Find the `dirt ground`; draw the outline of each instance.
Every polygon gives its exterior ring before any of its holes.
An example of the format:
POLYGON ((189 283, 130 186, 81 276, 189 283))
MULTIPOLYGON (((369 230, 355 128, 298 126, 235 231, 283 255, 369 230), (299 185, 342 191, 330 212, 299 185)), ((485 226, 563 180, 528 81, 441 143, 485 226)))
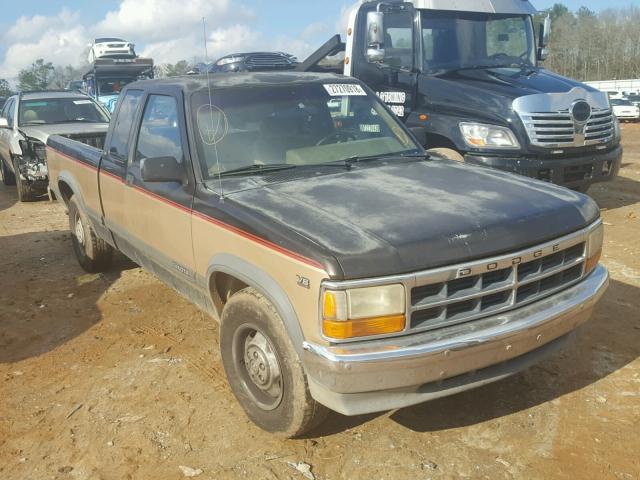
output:
POLYGON ((229 390, 221 367, 216 323, 161 283, 121 257, 107 275, 85 275, 73 257, 66 216, 60 204, 45 202, 18 204, 14 188, 0 188, 0 479, 179 479, 194 473, 199 480, 225 478, 305 479, 290 463, 305 462, 317 479, 451 479, 458 478, 499 479, 640 479, 640 232, 640 124, 622 127, 626 151, 620 177, 612 183, 595 186, 590 192, 601 207, 606 227, 603 261, 612 273, 611 286, 578 339, 568 350, 516 376, 482 388, 399 411, 349 418, 336 414, 305 440, 281 440, 259 430, 249 422, 229 390))

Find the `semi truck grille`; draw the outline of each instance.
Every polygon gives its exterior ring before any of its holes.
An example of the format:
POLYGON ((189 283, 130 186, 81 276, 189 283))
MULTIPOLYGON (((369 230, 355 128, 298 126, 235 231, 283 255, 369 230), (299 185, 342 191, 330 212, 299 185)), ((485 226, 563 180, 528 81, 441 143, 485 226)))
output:
POLYGON ((575 123, 568 109, 555 112, 542 112, 520 113, 531 144, 548 148, 582 146, 606 143, 612 139, 614 132, 613 117, 611 109, 593 109, 586 123, 582 125, 575 123))
MULTIPOLYGON (((512 258, 510 265, 501 268, 498 261, 487 264, 485 273, 470 274, 464 277, 416 286, 411 289, 410 298, 410 329, 431 329, 468 321, 501 311, 520 306, 565 288, 579 280, 583 276, 586 242, 580 238, 578 243, 557 247, 555 253, 552 248, 545 254, 543 249, 538 256, 523 262, 524 256, 518 255, 512 258)), ((429 281, 428 276, 424 281, 429 281)))

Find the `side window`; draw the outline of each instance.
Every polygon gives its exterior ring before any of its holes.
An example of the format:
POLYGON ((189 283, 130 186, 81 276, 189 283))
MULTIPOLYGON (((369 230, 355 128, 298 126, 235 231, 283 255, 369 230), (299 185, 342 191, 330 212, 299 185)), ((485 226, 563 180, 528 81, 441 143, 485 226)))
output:
POLYGON ((399 12, 397 13, 387 13, 385 16, 384 28, 385 34, 385 40, 384 44, 385 50, 385 57, 382 63, 391 67, 409 70, 413 69, 414 44, 413 39, 413 14, 409 12, 399 12))
POLYGON ((183 152, 181 134, 178 119, 178 111, 176 99, 170 96, 158 95, 150 95, 146 104, 139 133, 134 160, 138 162, 144 158, 171 156, 181 163, 183 159, 183 152))
POLYGON ((124 97, 120 100, 121 104, 119 111, 115 120, 116 121, 111 138, 110 145, 110 149, 109 153, 115 157, 124 161, 128 158, 129 136, 136 112, 143 92, 140 90, 129 90, 124 97))

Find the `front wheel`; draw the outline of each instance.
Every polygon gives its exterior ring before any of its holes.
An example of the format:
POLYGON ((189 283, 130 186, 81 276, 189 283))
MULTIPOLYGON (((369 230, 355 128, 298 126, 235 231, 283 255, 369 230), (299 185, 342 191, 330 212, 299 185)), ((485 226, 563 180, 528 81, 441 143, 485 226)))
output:
POLYGON ((103 240, 97 237, 87 218, 81 211, 75 197, 71 197, 68 208, 69 212, 69 223, 74 251, 78 261, 83 269, 90 273, 95 273, 107 270, 110 265, 113 254, 113 248, 103 240))
POLYGON ((14 171, 14 176, 16 184, 19 202, 30 202, 35 200, 36 196, 31 185, 30 185, 21 177, 19 168, 18 159, 14 157, 13 161, 14 171))
POLYGON ((0 172, 2 176, 2 180, 4 185, 9 186, 15 185, 16 181, 15 176, 11 170, 8 167, 4 160, 0 158, 0 172))
POLYGON ((222 311, 220 342, 222 360, 229 383, 234 394, 250 419, 262 429, 289 438, 300 436, 318 425, 326 416, 328 410, 313 399, 310 394, 301 362, 294 348, 281 318, 271 303, 255 289, 248 287, 232 296, 222 311))

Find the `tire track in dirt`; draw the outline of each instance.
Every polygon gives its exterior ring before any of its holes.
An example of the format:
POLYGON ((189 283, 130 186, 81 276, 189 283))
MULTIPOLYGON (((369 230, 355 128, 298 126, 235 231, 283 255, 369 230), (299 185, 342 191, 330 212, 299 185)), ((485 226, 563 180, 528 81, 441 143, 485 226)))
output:
POLYGON ((218 366, 212 358, 207 359, 204 355, 199 355, 195 356, 189 351, 190 349, 184 347, 181 340, 157 325, 151 324, 142 324, 131 327, 129 330, 136 334, 143 334, 156 339, 162 342, 171 344, 169 345, 164 345, 163 352, 169 353, 166 347, 170 346, 172 354, 181 358, 193 369, 209 379, 213 384, 212 386, 218 391, 231 392, 226 379, 226 376, 221 364, 218 366))

